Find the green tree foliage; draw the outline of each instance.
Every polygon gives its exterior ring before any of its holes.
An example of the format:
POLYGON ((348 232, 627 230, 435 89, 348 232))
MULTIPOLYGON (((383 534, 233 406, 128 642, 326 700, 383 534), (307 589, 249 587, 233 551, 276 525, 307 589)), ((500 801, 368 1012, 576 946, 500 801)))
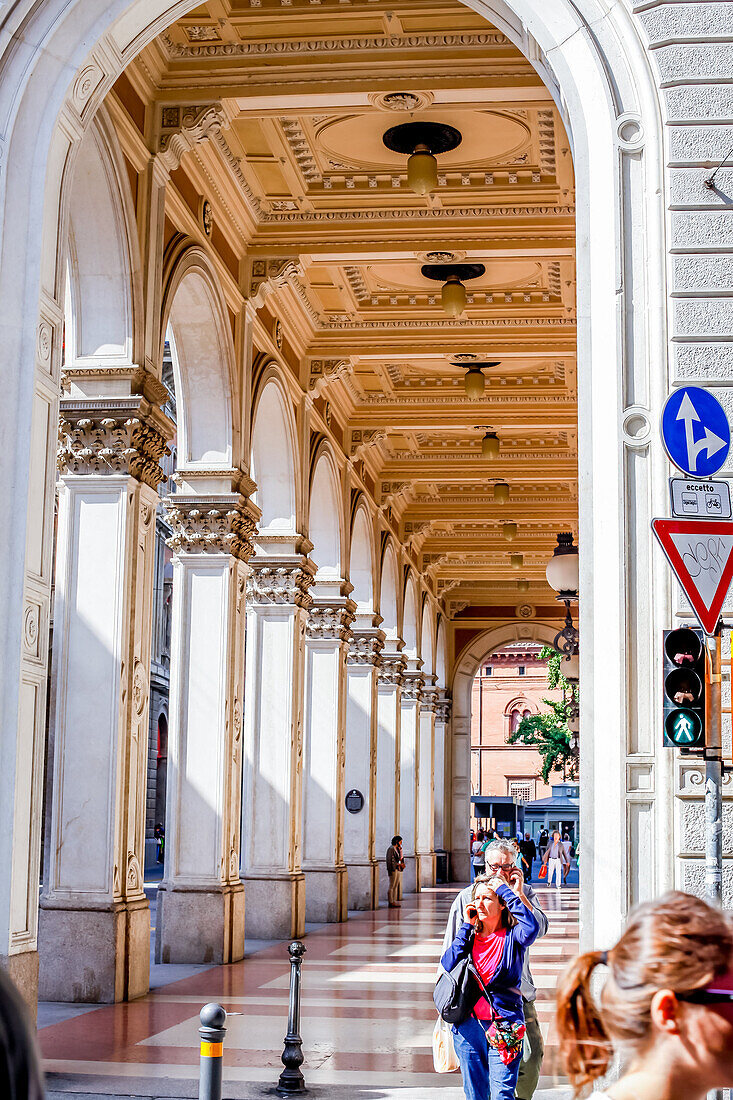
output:
MULTIPOLYGON (((543 698, 543 704, 548 708, 547 712, 523 717, 516 730, 507 737, 507 744, 523 743, 535 747, 542 757, 541 776, 546 784, 552 771, 565 775, 574 773, 575 757, 570 744, 570 734, 566 714, 567 702, 543 698)), ((548 688, 562 690, 565 695, 572 695, 573 688, 561 672, 562 656, 552 646, 543 646, 539 657, 548 661, 547 670, 548 688)))

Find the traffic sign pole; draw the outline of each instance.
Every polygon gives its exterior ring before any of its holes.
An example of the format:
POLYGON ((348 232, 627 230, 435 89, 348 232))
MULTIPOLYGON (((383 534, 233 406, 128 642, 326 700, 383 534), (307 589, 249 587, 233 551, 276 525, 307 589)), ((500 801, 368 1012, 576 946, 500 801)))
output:
POLYGON ((705 639, 707 655, 706 667, 706 775, 705 798, 706 839, 705 894, 708 901, 718 906, 722 906, 722 780, 723 776, 722 755, 721 670, 721 637, 718 633, 705 639))

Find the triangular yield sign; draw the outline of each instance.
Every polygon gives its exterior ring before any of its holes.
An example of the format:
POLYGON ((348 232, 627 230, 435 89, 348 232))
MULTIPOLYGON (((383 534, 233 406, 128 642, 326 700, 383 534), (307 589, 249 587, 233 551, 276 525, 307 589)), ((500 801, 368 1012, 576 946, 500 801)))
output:
POLYGON ((733 577, 733 521, 655 518, 651 526, 671 566, 690 602, 706 634, 713 635, 717 626, 723 604, 733 577))

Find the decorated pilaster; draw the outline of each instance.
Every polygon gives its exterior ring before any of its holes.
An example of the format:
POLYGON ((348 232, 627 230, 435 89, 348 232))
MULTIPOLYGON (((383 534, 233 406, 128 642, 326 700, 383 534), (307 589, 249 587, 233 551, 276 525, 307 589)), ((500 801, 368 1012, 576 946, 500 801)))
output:
POLYGON ((246 915, 248 931, 254 938, 301 937, 305 928, 305 879, 301 866, 304 682, 306 621, 312 602, 309 592, 316 566, 306 556, 312 545, 305 539, 286 537, 278 554, 275 539, 269 538, 265 552, 250 559, 247 592, 247 638, 244 755, 242 866, 247 895, 246 915))
POLYGON ((233 470, 227 477, 215 472, 179 475, 179 491, 165 500, 173 533, 173 593, 165 873, 158 891, 156 927, 156 961, 169 963, 228 963, 244 956, 245 898, 239 872, 242 768, 242 726, 244 697, 246 563, 251 553, 257 512, 245 495, 253 486, 233 470))
POLYGON ((344 792, 346 693, 346 656, 356 604, 341 591, 349 592, 351 586, 342 582, 316 582, 313 591, 314 600, 306 623, 306 673, 303 760, 303 869, 306 875, 306 919, 315 922, 346 921, 348 910, 348 879, 344 856, 344 792))
POLYGON ((419 757, 420 700, 424 681, 420 668, 422 661, 411 657, 404 672, 400 703, 399 772, 399 832, 403 838, 403 853, 405 868, 402 878, 402 889, 405 894, 419 890, 416 853, 417 827, 417 796, 419 757))
POLYGON ((385 857, 393 836, 398 832, 400 771, 399 766, 399 752, 402 674, 407 661, 399 650, 402 642, 389 641, 389 650, 382 653, 378 672, 377 697, 376 825, 375 832, 376 858, 380 867, 379 882, 379 898, 387 899, 388 880, 385 868, 385 857))
POLYGON ((447 839, 446 832, 446 815, 447 795, 450 788, 450 779, 449 736, 451 713, 450 693, 444 689, 437 692, 435 716, 434 760, 434 850, 437 852, 446 850, 447 839))
POLYGON ((437 694, 435 686, 436 676, 427 676, 421 694, 419 716, 419 744, 417 774, 417 832, 416 851, 418 888, 435 885, 435 867, 436 869, 434 835, 434 773, 437 694))
POLYGON ((157 486, 164 475, 158 463, 174 427, 157 406, 168 395, 160 383, 140 370, 119 368, 107 371, 102 379, 84 371, 74 378, 73 396, 61 401, 60 478, 55 607, 53 765, 49 855, 39 921, 40 995, 43 999, 106 1002, 135 998, 148 990, 149 980, 150 917, 143 882, 152 584, 157 486))
POLYGON ((377 907, 379 894, 379 861, 381 855, 375 844, 378 718, 377 693, 378 668, 381 650, 384 644, 384 633, 370 623, 380 622, 379 616, 359 615, 354 627, 347 657, 347 686, 345 788, 347 793, 354 792, 347 803, 344 830, 344 856, 348 871, 348 897, 350 909, 371 909, 377 907))

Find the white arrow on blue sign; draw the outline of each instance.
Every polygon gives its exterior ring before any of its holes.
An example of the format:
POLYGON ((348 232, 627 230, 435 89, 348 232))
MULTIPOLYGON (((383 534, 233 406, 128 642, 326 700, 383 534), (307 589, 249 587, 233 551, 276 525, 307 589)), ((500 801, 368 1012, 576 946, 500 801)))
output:
POLYGON ((686 386, 675 390, 667 399, 662 413, 661 430, 664 447, 671 461, 688 476, 699 478, 711 477, 724 465, 729 453, 731 442, 731 434, 725 410, 709 390, 694 386, 686 386))

